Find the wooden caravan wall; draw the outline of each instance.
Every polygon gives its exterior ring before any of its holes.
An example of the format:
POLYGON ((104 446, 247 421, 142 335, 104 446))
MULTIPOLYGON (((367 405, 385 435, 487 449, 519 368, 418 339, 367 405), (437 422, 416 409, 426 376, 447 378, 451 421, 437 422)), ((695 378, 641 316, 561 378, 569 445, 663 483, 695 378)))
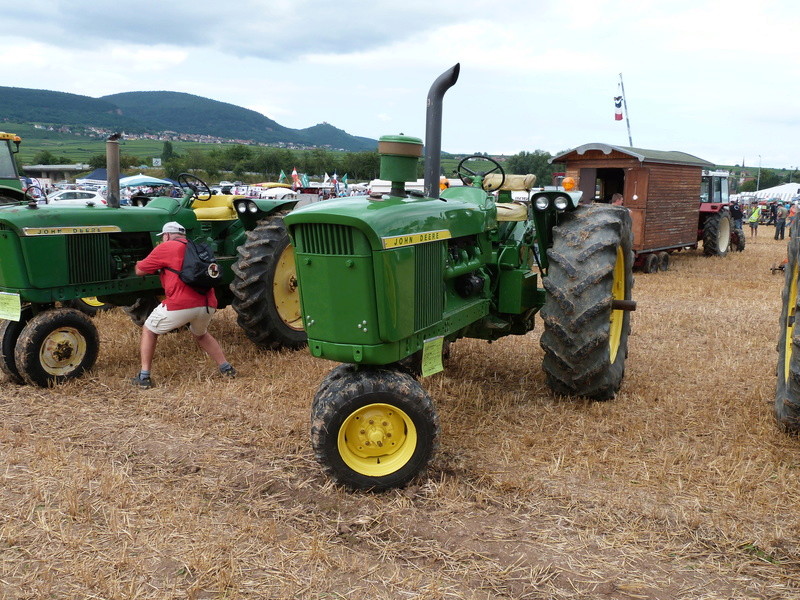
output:
POLYGON ((565 175, 574 178, 578 184, 578 189, 582 189, 580 178, 581 169, 621 168, 625 170, 624 204, 631 210, 634 234, 634 249, 638 252, 694 245, 697 241, 697 229, 699 216, 701 173, 701 167, 656 163, 642 163, 628 155, 613 150, 608 156, 599 151, 589 151, 584 155, 566 160, 565 175), (637 186, 631 185, 636 180, 637 186))
POLYGON ((701 177, 701 167, 663 164, 650 164, 649 169, 649 190, 646 207, 646 215, 644 221, 644 236, 636 250, 656 249, 682 245, 694 245, 697 241, 697 232, 699 216, 701 177))

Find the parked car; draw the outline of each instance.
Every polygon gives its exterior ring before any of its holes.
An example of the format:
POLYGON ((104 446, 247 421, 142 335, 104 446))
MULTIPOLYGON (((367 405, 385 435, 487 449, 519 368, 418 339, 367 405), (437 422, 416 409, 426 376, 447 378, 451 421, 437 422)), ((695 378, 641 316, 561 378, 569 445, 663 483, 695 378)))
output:
POLYGON ((98 191, 82 190, 61 190, 50 194, 47 198, 47 203, 55 205, 86 205, 90 203, 97 205, 103 205, 108 204, 103 194, 98 191))

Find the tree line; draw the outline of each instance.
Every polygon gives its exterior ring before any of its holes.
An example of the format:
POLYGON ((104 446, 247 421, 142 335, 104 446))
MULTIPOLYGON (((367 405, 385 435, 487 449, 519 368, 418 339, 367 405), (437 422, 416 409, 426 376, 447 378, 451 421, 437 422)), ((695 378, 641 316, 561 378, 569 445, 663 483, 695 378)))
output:
MULTIPOLYGON (((371 180, 379 177, 380 167, 380 157, 376 151, 351 152, 333 152, 323 149, 303 150, 299 151, 282 148, 258 148, 242 145, 236 145, 206 149, 194 147, 181 154, 176 153, 171 142, 165 141, 162 148, 161 159, 165 177, 172 178, 183 172, 203 173, 211 181, 231 172, 238 179, 244 181, 251 178, 268 181, 276 181, 282 171, 288 178, 295 167, 298 172, 320 177, 326 174, 348 174, 349 180, 371 180)), ((508 174, 535 174, 540 185, 550 185, 553 173, 563 171, 563 165, 549 163, 551 153, 541 150, 530 152, 524 151, 499 161, 508 174)), ((73 161, 45 150, 34 155, 33 164, 68 164, 73 161)), ((142 163, 142 157, 120 153, 120 168, 125 169, 136 167, 142 163)), ((92 168, 102 168, 106 166, 106 154, 96 154, 87 161, 92 168)), ((424 166, 421 160, 418 167, 418 178, 423 176, 424 166)), ((450 178, 454 173, 444 172, 450 178)))

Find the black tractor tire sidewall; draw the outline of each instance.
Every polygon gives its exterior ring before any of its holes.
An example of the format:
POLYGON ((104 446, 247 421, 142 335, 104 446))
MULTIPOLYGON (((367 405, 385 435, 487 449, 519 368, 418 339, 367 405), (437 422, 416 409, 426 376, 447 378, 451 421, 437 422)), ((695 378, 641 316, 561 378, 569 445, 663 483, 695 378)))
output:
POLYGON ((669 252, 663 251, 658 253, 659 262, 658 265, 658 269, 662 271, 666 271, 670 269, 669 268, 671 259, 669 252))
POLYGON ((133 304, 122 307, 124 312, 128 315, 133 323, 138 327, 142 327, 152 311, 161 303, 161 300, 155 297, 144 297, 136 300, 133 304))
POLYGON ((611 350, 612 287, 619 248, 624 261, 624 300, 630 300, 633 283, 632 267, 633 261, 631 218, 626 208, 589 204, 568 215, 554 230, 554 246, 548 250, 549 270, 543 282, 547 295, 541 313, 545 323, 540 343, 545 352, 543 367, 551 390, 559 395, 581 396, 596 400, 612 399, 620 388, 624 375, 630 324, 630 311, 621 311, 616 317, 622 319, 616 355, 612 361, 611 350))
POLYGON ((99 352, 99 336, 96 328, 89 317, 76 309, 59 308, 40 313, 28 321, 18 338, 15 350, 15 362, 21 376, 27 383, 44 387, 80 376, 94 366, 99 352), (47 337, 60 328, 65 326, 75 329, 86 343, 86 351, 81 359, 72 370, 64 374, 56 375, 47 372, 40 359, 40 351, 47 337))
POLYGON ((231 304, 237 314, 237 322, 250 340, 260 347, 266 349, 278 349, 283 348, 298 349, 306 345, 307 335, 303 329, 294 329, 285 322, 278 311, 273 290, 274 279, 277 266, 284 252, 288 248, 290 240, 282 218, 285 213, 280 213, 270 218, 263 220, 253 230, 248 231, 245 243, 238 248, 239 258, 233 266, 234 279, 230 286, 233 297, 231 304))
POLYGON ((788 378, 786 374, 786 355, 789 330, 787 322, 791 308, 795 310, 795 320, 800 316, 800 311, 797 310, 800 291, 796 280, 794 298, 790 293, 793 281, 796 277, 795 270, 800 259, 800 228, 792 226, 792 239, 788 246, 788 262, 785 268, 785 282, 782 294, 782 309, 780 318, 779 335, 777 347, 778 353, 776 393, 774 407, 774 416, 780 428, 790 433, 800 434, 800 324, 794 326, 788 368, 788 378))
POLYGON ((733 223, 728 209, 723 209, 716 213, 708 216, 704 222, 703 233, 703 253, 707 256, 718 256, 722 257, 726 255, 731 247, 730 232, 733 231, 733 223), (724 220, 727 220, 729 236, 724 251, 720 250, 720 236, 726 229, 722 226, 724 220))
POLYGON ((0 356, 0 370, 10 378, 14 383, 24 383, 16 366, 15 359, 15 349, 18 338, 25 325, 25 321, 18 321, 2 320, 0 323, 0 356))
POLYGON ((740 252, 744 251, 746 246, 746 237, 742 228, 738 227, 734 227, 732 231, 731 249, 735 251, 740 252))
POLYGON ((329 477, 339 484, 354 490, 368 490, 377 492, 404 486, 426 469, 438 446, 439 432, 439 420, 431 399, 419 383, 409 373, 374 367, 356 369, 348 364, 337 368, 323 381, 312 404, 311 437, 316 459, 329 477), (417 443, 412 456, 399 468, 393 472, 382 476, 371 476, 360 473, 347 465, 340 452, 338 445, 339 432, 348 417, 361 408, 374 403, 385 403, 400 409, 411 419, 416 429, 417 443))
POLYGON ((104 303, 102 305, 96 306, 88 303, 82 298, 78 298, 65 303, 65 306, 78 310, 90 316, 94 316, 101 312, 111 310, 115 306, 104 303))

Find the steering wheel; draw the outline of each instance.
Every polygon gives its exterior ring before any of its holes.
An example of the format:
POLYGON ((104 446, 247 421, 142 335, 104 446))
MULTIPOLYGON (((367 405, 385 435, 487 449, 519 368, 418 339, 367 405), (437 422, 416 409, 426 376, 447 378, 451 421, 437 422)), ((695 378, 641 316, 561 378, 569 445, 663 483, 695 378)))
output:
POLYGON ((41 187, 37 185, 32 185, 27 187, 24 193, 23 200, 29 203, 36 203, 38 204, 40 200, 44 200, 46 203, 46 196, 43 191, 41 187))
POLYGON ((474 184, 474 179, 479 177, 482 179, 488 175, 495 172, 499 172, 501 176, 500 184, 490 189, 483 188, 490 192, 501 188, 505 181, 505 173, 501 165, 493 159, 485 156, 477 155, 472 155, 464 158, 457 164, 456 174, 464 184, 470 186, 474 184), (473 170, 465 165, 469 161, 483 161, 488 162, 494 167, 486 171, 473 170))
POLYGON ((204 181, 197 177, 188 173, 182 173, 178 175, 177 180, 181 185, 187 187, 192 190, 193 195, 195 199, 203 201, 211 199, 212 193, 208 185, 204 181))

